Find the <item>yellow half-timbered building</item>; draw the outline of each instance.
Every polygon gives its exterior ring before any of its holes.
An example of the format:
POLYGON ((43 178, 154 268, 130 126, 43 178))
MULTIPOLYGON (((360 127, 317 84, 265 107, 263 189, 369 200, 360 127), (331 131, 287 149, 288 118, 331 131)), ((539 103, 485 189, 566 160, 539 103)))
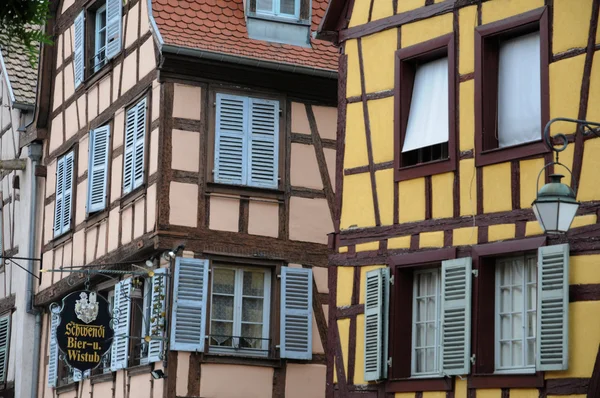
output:
POLYGON ((578 124, 557 122, 550 129, 553 145, 563 147, 556 134, 563 133, 569 141, 557 164, 543 137, 544 128, 551 119, 560 117, 600 122, 599 0, 332 0, 318 34, 340 45, 338 103, 337 208, 329 273, 328 397, 467 398, 600 397, 600 227, 598 223, 600 190, 597 177, 600 139, 577 133, 578 124), (537 193, 554 172, 566 175, 563 182, 571 186, 581 204, 567 234, 544 234, 531 209, 537 193))

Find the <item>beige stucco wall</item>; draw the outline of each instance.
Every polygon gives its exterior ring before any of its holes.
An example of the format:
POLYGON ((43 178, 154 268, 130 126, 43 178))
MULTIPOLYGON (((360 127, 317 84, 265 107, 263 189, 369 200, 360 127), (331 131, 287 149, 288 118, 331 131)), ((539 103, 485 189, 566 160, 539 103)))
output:
POLYGON ((268 398, 272 396, 272 387, 273 369, 256 366, 203 364, 201 367, 200 396, 208 398, 224 397, 233 398, 268 398))

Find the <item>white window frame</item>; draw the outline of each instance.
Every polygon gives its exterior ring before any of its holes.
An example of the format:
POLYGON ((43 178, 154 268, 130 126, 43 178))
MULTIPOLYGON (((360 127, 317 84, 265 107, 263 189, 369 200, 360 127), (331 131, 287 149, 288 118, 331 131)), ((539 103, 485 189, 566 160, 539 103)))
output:
POLYGON ((411 377, 415 378, 426 377, 439 376, 441 364, 440 362, 441 344, 440 334, 441 310, 441 271, 439 267, 435 267, 437 268, 415 271, 413 275, 413 287, 412 310, 412 324, 411 361, 411 377), (418 285, 418 275, 433 274, 436 279, 436 290, 435 295, 436 299, 435 330, 435 339, 434 350, 435 348, 434 360, 436 364, 434 370, 429 372, 417 372, 417 345, 417 302, 421 297, 417 297, 418 285))
POLYGON ((147 364, 149 351, 148 343, 145 341, 145 337, 150 335, 150 324, 151 300, 153 286, 152 285, 152 278, 148 278, 144 281, 143 292, 142 313, 143 317, 142 320, 142 324, 140 336, 142 343, 140 354, 140 364, 147 364), (142 351, 145 350, 145 353, 142 351))
MULTIPOLYGON (((495 373, 500 374, 513 374, 536 373, 536 360, 530 365, 525 365, 527 357, 528 349, 527 340, 533 340, 535 348, 536 347, 537 331, 537 253, 528 253, 521 255, 497 258, 495 266, 495 315, 495 334, 494 338, 495 350, 495 373), (500 319, 501 287, 500 283, 502 274, 501 268, 510 263, 516 259, 522 259, 523 275, 521 285, 523 300, 520 313, 522 318, 523 332, 521 340, 522 350, 522 360, 523 366, 517 366, 501 367, 501 360, 500 356, 501 352, 500 345, 501 328, 500 319), (533 301, 535 310, 527 310, 527 290, 530 285, 536 285, 536 297, 533 301), (532 312, 534 319, 534 334, 533 338, 527 337, 527 320, 528 312, 532 312), (536 277, 533 282, 527 282, 527 273, 528 260, 534 260, 528 265, 536 267, 536 277)), ((512 361, 512 350, 511 348, 511 363, 512 361)), ((537 357, 537 352, 534 352, 535 357, 537 357)), ((516 313, 513 308, 512 314, 516 313)), ((511 294, 511 304, 512 302, 512 292, 511 294)), ((509 339, 513 341, 516 339, 509 339)))
POLYGON ((267 11, 258 9, 258 0, 257 0, 256 7, 256 14, 260 16, 267 16, 279 18, 297 20, 300 18, 300 14, 301 0, 294 0, 295 11, 294 15, 289 14, 281 13, 281 0, 272 0, 272 12, 267 11))
MULTIPOLYGON (((269 353, 270 317, 271 295, 271 271, 269 268, 247 267, 242 267, 222 265, 217 265, 212 267, 211 272, 211 289, 210 300, 211 306, 208 318, 209 326, 208 345, 210 353, 220 353, 250 356, 256 356, 267 357, 269 353), (213 290, 214 275, 216 269, 232 270, 235 272, 234 299, 233 336, 241 336, 241 328, 243 281, 243 271, 261 272, 264 273, 263 321, 262 346, 260 350, 246 348, 242 348, 215 346, 211 345, 212 314, 213 290)), ((233 345, 239 344, 239 337, 233 338, 233 345)))
POLYGON ((108 23, 107 18, 106 4, 104 4, 95 11, 94 17, 95 21, 94 30, 95 46, 93 58, 93 62, 94 72, 96 72, 102 68, 106 64, 108 60, 106 56, 106 41, 108 36, 106 35, 107 23, 108 23), (98 29, 100 25, 102 12, 104 12, 104 29, 98 29), (105 34, 105 39, 103 43, 100 43, 100 36, 101 30, 104 30, 105 34), (99 62, 97 58, 101 51, 104 51, 104 57, 103 61, 99 62))

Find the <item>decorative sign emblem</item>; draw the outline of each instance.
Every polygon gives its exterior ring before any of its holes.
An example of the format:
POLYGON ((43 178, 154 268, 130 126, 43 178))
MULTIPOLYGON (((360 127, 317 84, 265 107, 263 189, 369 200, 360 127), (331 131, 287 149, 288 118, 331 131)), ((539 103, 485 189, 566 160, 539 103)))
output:
POLYGON ((100 364, 104 355, 111 347, 114 333, 111 323, 112 317, 109 311, 109 304, 107 300, 94 292, 86 291, 77 291, 66 296, 58 313, 52 315, 60 317, 60 322, 56 329, 56 340, 60 349, 64 355, 65 360, 70 366, 83 372, 96 367, 100 364))

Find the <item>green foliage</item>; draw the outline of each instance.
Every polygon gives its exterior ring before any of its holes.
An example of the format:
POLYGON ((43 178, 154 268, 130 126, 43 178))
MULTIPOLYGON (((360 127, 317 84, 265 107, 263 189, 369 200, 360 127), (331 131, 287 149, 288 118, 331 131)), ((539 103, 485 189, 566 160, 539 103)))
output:
POLYGON ((0 46, 8 51, 17 50, 16 47, 23 47, 27 52, 30 62, 33 66, 37 63, 39 44, 42 43, 51 44, 50 36, 44 35, 43 28, 49 16, 49 0, 3 0, 0 9, 0 46))

